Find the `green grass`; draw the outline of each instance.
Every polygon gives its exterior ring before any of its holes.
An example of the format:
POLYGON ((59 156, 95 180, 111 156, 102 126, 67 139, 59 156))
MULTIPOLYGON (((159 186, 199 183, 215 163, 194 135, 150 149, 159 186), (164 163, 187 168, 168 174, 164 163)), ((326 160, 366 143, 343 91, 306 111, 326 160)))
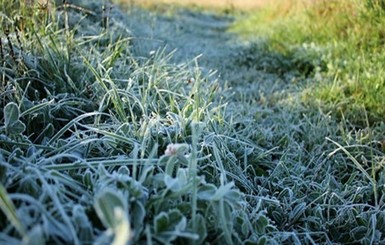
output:
POLYGON ((314 103, 316 107, 321 106, 350 121, 354 124, 362 125, 371 124, 384 120, 384 90, 383 69, 382 65, 385 55, 382 49, 384 33, 382 26, 385 20, 382 1, 321 1, 306 5, 302 4, 301 1, 287 1, 272 5, 245 18, 234 25, 233 30, 247 37, 264 38, 269 44, 269 48, 289 57, 295 61, 305 61, 318 80, 315 84, 304 91, 303 96, 304 103, 314 103), (366 114, 367 118, 360 116, 366 114))
MULTIPOLYGON (((320 85, 313 90, 322 106, 305 105, 310 92, 302 92, 303 88, 314 83, 312 67, 328 61, 333 65, 338 64, 332 51, 319 48, 331 56, 316 61, 318 53, 296 52, 273 41, 249 46, 240 51, 243 56, 232 61, 234 66, 228 73, 253 68, 265 75, 264 79, 254 82, 258 77, 250 75, 228 83, 232 90, 202 72, 196 59, 177 65, 172 60, 174 53, 161 48, 144 57, 134 53, 141 44, 127 27, 133 15, 143 15, 151 26, 154 14, 131 8, 129 17, 115 8, 106 16, 102 4, 72 0, 70 6, 54 5, 47 9, 24 5, 19 1, 1 1, 1 25, 9 28, 9 34, 1 33, 0 183, 0 243, 9 244, 250 244, 312 244, 345 243, 381 244, 385 241, 384 186, 384 125, 378 113, 370 107, 365 107, 368 123, 358 128, 353 125, 355 112, 347 113, 354 104, 347 102, 342 110, 347 120, 336 117, 328 110, 341 102, 321 97, 320 85), (15 22, 15 16, 31 16, 15 22)), ((344 81, 328 66, 319 70, 326 87, 331 76, 337 87, 344 81)), ((350 74, 347 66, 341 74, 350 74)), ((381 97, 381 91, 370 95, 381 97)), ((296 42, 288 40, 290 47, 296 42)), ((379 64, 372 69, 380 69, 379 64)))

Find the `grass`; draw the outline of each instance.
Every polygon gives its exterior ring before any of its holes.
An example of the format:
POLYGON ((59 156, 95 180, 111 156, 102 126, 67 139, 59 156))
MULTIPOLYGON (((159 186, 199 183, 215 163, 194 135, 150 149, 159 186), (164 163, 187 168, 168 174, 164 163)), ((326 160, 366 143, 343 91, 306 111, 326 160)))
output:
POLYGON ((315 107, 321 106, 350 121, 354 124, 364 125, 367 123, 372 124, 383 120, 385 115, 383 98, 385 89, 382 77, 383 69, 381 65, 384 55, 380 48, 383 42, 383 29, 384 15, 382 1, 316 1, 308 6, 300 1, 283 1, 275 5, 273 4, 235 24, 232 30, 248 37, 258 34, 258 38, 264 37, 269 44, 269 48, 290 57, 295 61, 304 60, 308 63, 308 67, 318 79, 317 83, 304 91, 303 96, 304 103, 313 103, 315 98, 315 107), (366 113, 367 117, 358 116, 366 113))
MULTIPOLYGON (((317 244, 344 243, 381 244, 385 241, 384 186, 384 124, 379 113, 371 106, 365 104, 366 117, 364 125, 356 109, 349 111, 360 103, 346 103, 340 117, 334 115, 341 103, 331 94, 324 99, 317 77, 321 77, 325 88, 333 81, 336 87, 348 84, 329 67, 339 62, 327 39, 306 47, 298 36, 284 43, 278 41, 284 30, 277 27, 276 32, 260 32, 268 41, 244 47, 240 50, 241 57, 229 58, 228 84, 223 84, 202 72, 196 59, 176 64, 172 59, 175 53, 160 49, 145 55, 136 51, 143 45, 127 27, 134 15, 140 15, 150 25, 160 15, 133 8, 128 16, 117 9, 85 1, 71 1, 70 5, 54 4, 48 8, 25 5, 23 1, 0 1, 2 14, 0 20, 6 32, 1 34, 0 182, 0 243, 23 244, 37 243, 76 244, 317 244), (243 69, 249 72, 243 76, 229 76, 243 69), (319 104, 309 102, 313 92, 319 104), (318 51, 328 55, 317 61, 318 51), (264 76, 259 81, 253 70, 264 76)), ((280 11, 271 16, 271 21, 291 16, 280 11)), ((340 53, 344 55, 344 37, 335 41, 340 53)), ((379 69, 380 65, 372 60, 364 66, 379 69)), ((352 67, 347 64, 340 74, 350 74, 352 67)), ((364 58, 374 50, 374 45, 361 53, 364 58)), ((382 96, 380 91, 369 96, 382 96)), ((373 75, 373 82, 381 79, 373 75)))

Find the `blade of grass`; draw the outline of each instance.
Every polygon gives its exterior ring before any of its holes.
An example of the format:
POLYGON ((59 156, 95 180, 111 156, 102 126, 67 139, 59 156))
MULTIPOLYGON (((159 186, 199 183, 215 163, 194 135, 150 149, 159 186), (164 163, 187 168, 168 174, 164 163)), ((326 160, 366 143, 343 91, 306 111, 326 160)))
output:
POLYGON ((7 217, 8 219, 16 229, 22 236, 26 236, 26 232, 25 228, 22 223, 17 216, 16 209, 5 188, 1 182, 0 184, 0 208, 7 217))
POLYGON ((48 143, 48 145, 51 145, 56 141, 69 129, 78 122, 88 117, 96 116, 101 115, 105 115, 109 116, 109 115, 104 113, 98 112, 92 112, 90 113, 86 113, 77 117, 69 122, 69 123, 62 128, 52 137, 48 143))
POLYGON ((377 184, 374 178, 371 177, 367 172, 361 165, 357 160, 357 159, 352 156, 350 152, 346 150, 347 149, 335 141, 327 137, 325 138, 329 141, 330 141, 337 146, 338 146, 338 148, 332 152, 328 154, 330 156, 329 157, 334 155, 336 152, 340 151, 340 150, 344 152, 348 157, 366 178, 368 179, 372 186, 374 194, 375 202, 376 207, 378 207, 378 197, 377 184))

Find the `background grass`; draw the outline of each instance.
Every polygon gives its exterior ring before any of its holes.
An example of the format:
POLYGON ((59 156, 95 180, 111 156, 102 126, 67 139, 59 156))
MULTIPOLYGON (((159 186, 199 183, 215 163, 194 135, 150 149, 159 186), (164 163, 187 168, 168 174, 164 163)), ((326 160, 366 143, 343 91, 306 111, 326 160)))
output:
POLYGON ((382 1, 314 1, 310 4, 304 4, 300 1, 282 1, 268 7, 236 23, 233 30, 248 37, 254 36, 266 38, 270 48, 288 56, 295 61, 304 60, 317 79, 317 83, 304 91, 303 95, 304 103, 313 103, 316 98, 315 106, 321 106, 350 121, 354 124, 362 125, 375 123, 384 119, 384 87, 382 62, 384 55, 381 49, 384 35, 383 31, 384 13, 382 1))
MULTIPOLYGON (((340 29, 330 28, 330 33, 320 25, 317 40, 302 42, 309 30, 301 30, 310 24, 307 11, 322 11, 328 3, 304 10, 300 5, 283 5, 257 13, 261 20, 239 23, 241 33, 254 29, 243 29, 248 22, 261 29, 258 42, 236 46, 236 54, 211 65, 220 67, 228 82, 220 84, 213 75, 206 74, 197 59, 176 60, 177 54, 166 49, 147 50, 144 40, 157 42, 157 30, 152 30, 150 38, 137 35, 135 30, 146 31, 164 18, 173 26, 180 16, 190 12, 159 13, 133 8, 127 14, 106 2, 73 1, 66 5, 59 1, 49 6, 26 5, 21 1, 1 1, 1 23, 5 32, 1 34, 1 52, 0 173, 0 243, 25 244, 39 243, 74 244, 313 244, 344 243, 381 244, 385 241, 384 186, 384 124, 379 113, 365 104, 368 99, 363 97, 367 119, 363 119, 357 97, 345 95, 321 97, 323 86, 337 92, 340 86, 350 86, 337 71, 346 75, 359 75, 366 70, 353 70, 353 59, 341 63, 337 54, 348 56, 349 44, 345 37, 338 37, 340 29), (282 39, 287 30, 298 30, 293 37, 282 39), (140 18, 143 25, 132 29, 140 18), (349 98, 355 102, 344 104, 349 98), (333 81, 336 89, 330 87, 333 81)), ((368 57, 377 45, 365 44, 371 40, 368 33, 364 43, 368 49, 359 49, 360 57, 368 57)), ((381 18, 382 12, 346 2, 346 8, 358 8, 381 18)), ((380 69, 381 64, 372 59, 363 65, 368 69, 380 69)), ((316 14, 320 23, 338 11, 333 9, 329 15, 316 14)), ((334 22, 348 23, 342 15, 336 15, 334 22)), ((374 86, 381 79, 373 75, 374 86)), ((366 96, 381 96, 381 91, 366 96)), ((357 28, 355 33, 357 40, 361 30, 357 28)), ((375 99, 372 105, 379 105, 375 99)))

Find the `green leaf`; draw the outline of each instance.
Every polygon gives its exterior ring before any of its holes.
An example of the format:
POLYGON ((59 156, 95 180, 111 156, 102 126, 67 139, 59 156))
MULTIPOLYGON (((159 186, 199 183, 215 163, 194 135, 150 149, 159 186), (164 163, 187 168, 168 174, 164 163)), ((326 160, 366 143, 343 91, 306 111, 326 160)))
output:
POLYGON ((32 114, 54 103, 55 101, 53 98, 52 100, 41 103, 32 107, 27 110, 22 112, 20 115, 20 117, 27 115, 32 114))
POLYGON ((132 212, 131 221, 133 222, 132 224, 134 229, 138 231, 143 228, 143 224, 146 214, 146 210, 142 203, 138 201, 136 201, 132 206, 132 212))
POLYGON ((155 233, 160 233, 166 231, 169 227, 168 213, 162 212, 155 217, 154 221, 154 225, 155 233))
POLYGON ((179 191, 188 185, 188 180, 186 171, 188 170, 184 169, 178 169, 176 178, 172 178, 171 176, 167 175, 165 175, 164 179, 165 185, 166 183, 167 188, 174 192, 178 192, 179 191))
POLYGON ((18 120, 13 123, 7 126, 6 129, 7 133, 13 135, 15 135, 23 133, 25 131, 26 127, 24 123, 18 120))
POLYGON ((18 107, 16 103, 12 102, 11 102, 7 104, 4 109, 4 123, 7 128, 19 120, 20 112, 18 107))
POLYGON ((303 203, 299 203, 289 214, 290 219, 292 219, 292 222, 296 222, 302 215, 306 210, 306 203, 302 202, 303 203))
POLYGON ((186 229, 187 224, 186 219, 178 209, 174 209, 167 212, 169 213, 163 212, 159 213, 155 218, 154 223, 155 231, 156 233, 160 233, 168 231, 182 231, 186 229))
POLYGON ((126 210, 125 206, 126 206, 124 201, 122 197, 115 191, 111 190, 105 190, 97 196, 95 200, 94 207, 97 214, 100 219, 105 227, 108 228, 115 229, 118 225, 122 221, 117 219, 116 214, 116 210, 120 209, 122 210, 126 210))
POLYGON ((265 245, 267 242, 267 238, 263 236, 261 237, 260 237, 258 241, 258 245, 265 245))
POLYGON ((82 178, 82 182, 86 187, 92 189, 94 185, 93 174, 90 169, 86 169, 86 170, 83 174, 82 178))
POLYGON ((243 200, 243 196, 241 192, 239 190, 233 189, 228 191, 226 196, 225 197, 226 199, 232 203, 238 203, 242 201, 243 200))
POLYGON ((80 205, 75 205, 73 208, 73 222, 78 225, 77 226, 77 233, 82 243, 88 244, 92 243, 93 239, 93 232, 91 223, 89 219, 86 214, 84 207, 80 205))
POLYGON ((198 235, 200 240, 196 241, 196 244, 203 244, 204 241, 207 236, 207 230, 205 222, 205 218, 200 214, 197 214, 196 219, 195 217, 195 222, 197 225, 197 230, 195 231, 198 235))
POLYGON ((366 233, 367 235, 368 228, 364 226, 360 226, 353 228, 350 233, 351 236, 357 241, 365 237, 366 233))
POLYGON ((255 228, 258 234, 265 234, 265 230, 268 225, 268 221, 266 217, 261 215, 257 220, 255 224, 255 228))
POLYGON ((198 199, 203 200, 210 201, 214 195, 217 190, 216 186, 212 184, 208 184, 201 186, 198 191, 198 196, 197 194, 198 199))
POLYGON ((112 245, 126 245, 131 238, 132 234, 127 212, 126 203, 121 195, 115 190, 105 190, 97 196, 95 202, 94 207, 98 216, 106 228, 113 232, 114 238, 112 245))
POLYGON ((220 186, 212 198, 212 200, 217 201, 221 200, 222 199, 227 195, 228 195, 232 188, 233 188, 234 184, 235 183, 231 182, 225 185, 220 186))
POLYGON ((175 227, 173 228, 178 231, 182 231, 186 229, 186 225, 187 225, 186 219, 178 209, 174 209, 169 212, 169 220, 171 227, 175 227))

